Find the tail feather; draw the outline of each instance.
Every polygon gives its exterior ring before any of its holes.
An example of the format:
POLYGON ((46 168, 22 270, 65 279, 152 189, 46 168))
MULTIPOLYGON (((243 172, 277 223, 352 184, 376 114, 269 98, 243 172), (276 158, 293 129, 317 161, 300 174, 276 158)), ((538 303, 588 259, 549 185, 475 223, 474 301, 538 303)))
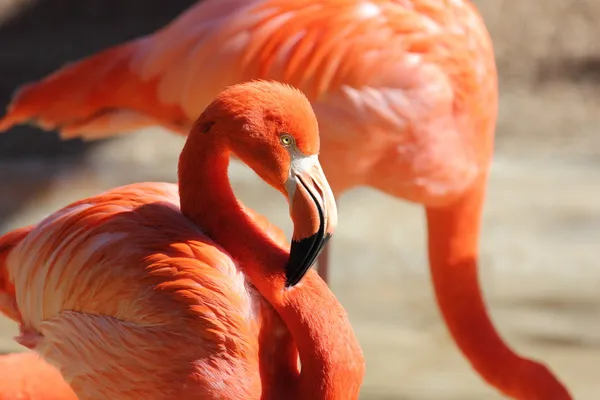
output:
POLYGON ((179 130, 176 126, 171 126, 169 121, 177 120, 177 115, 181 113, 179 107, 163 105, 157 97, 156 80, 143 81, 132 68, 133 61, 150 37, 144 37, 110 48, 77 62, 69 64, 39 81, 24 85, 16 92, 5 116, 0 119, 0 132, 22 123, 32 123, 46 130, 58 130, 63 138, 83 137, 89 139, 95 139, 154 125, 164 125, 168 128, 179 130))
POLYGON ((17 322, 21 322, 21 317, 16 302, 14 285, 10 282, 6 266, 7 258, 10 252, 30 231, 33 228, 31 226, 21 228, 10 232, 1 237, 0 238, 0 313, 17 322))

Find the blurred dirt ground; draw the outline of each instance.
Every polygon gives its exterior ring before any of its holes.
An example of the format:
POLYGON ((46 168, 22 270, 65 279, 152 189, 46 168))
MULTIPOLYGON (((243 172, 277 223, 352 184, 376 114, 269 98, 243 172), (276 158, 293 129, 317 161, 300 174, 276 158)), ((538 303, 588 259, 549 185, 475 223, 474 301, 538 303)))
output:
MULTIPOLYGON (((495 323, 511 345, 524 354, 547 361, 569 387, 577 400, 599 399, 600 331, 600 268, 597 257, 600 240, 600 74, 600 29, 593 16, 600 16, 600 1, 555 0, 520 2, 505 0, 477 1, 494 38, 501 81, 501 99, 496 156, 489 186, 482 243, 482 283, 495 323)), ((367 376, 361 398, 375 400, 489 400, 501 398, 475 375, 451 342, 434 303, 425 256, 425 232, 421 207, 394 200, 374 191, 361 188, 339 200, 340 225, 333 243, 333 289, 348 311, 367 357, 367 376)), ((120 184, 148 180, 175 181, 175 167, 182 140, 157 129, 110 141, 85 145, 78 142, 60 143, 53 134, 22 127, 0 136, 0 233, 20 225, 34 222, 68 202, 120 184)), ((144 17, 139 16, 141 0, 116 2, 47 0, 25 13, 23 18, 6 22, 0 29, 0 105, 2 109, 16 85, 41 76, 65 62, 154 29, 170 19, 192 1, 144 1, 144 17)), ((290 230, 285 201, 244 167, 234 163, 231 174, 237 193, 249 204, 290 230)), ((21 351, 13 342, 14 326, 3 319, 0 323, 0 351, 21 351)))

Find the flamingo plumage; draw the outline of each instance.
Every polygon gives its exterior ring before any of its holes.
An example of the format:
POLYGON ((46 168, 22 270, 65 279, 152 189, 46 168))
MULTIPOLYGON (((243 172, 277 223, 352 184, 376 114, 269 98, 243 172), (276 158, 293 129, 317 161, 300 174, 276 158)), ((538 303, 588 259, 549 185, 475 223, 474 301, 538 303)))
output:
POLYGON ((78 400, 75 394, 67 383, 66 383, 57 369, 47 363, 36 354, 32 352, 9 354, 0 356, 0 399, 5 400, 78 400))
MULTIPOLYGON (((437 301, 453 339, 477 372, 490 384, 514 399, 550 398, 570 399, 566 389, 546 366, 515 353, 498 334, 486 310, 478 279, 479 237, 488 174, 491 163, 498 102, 497 74, 492 43, 481 16, 469 0, 207 0, 197 3, 165 27, 152 34, 121 44, 69 65, 47 77, 20 89, 0 123, 1 130, 23 122, 32 122, 45 129, 57 129, 64 138, 96 139, 156 124, 185 135, 198 113, 220 89, 227 85, 256 78, 269 78, 291 84, 306 93, 315 111, 322 134, 321 161, 336 196, 360 185, 368 185, 393 196, 423 204, 427 215, 429 263, 437 301)), ((328 246, 319 259, 319 271, 327 280, 328 246)))
POLYGON ((258 81, 226 88, 202 113, 187 139, 179 160, 179 185, 164 183, 139 183, 120 187, 70 204, 37 224, 11 232, 0 238, 0 309, 20 324, 18 341, 58 368, 79 399, 253 399, 266 398, 357 400, 364 373, 363 354, 342 306, 317 273, 309 269, 337 224, 336 202, 318 161, 319 142, 317 122, 308 100, 297 89, 278 83, 258 81), (281 244, 280 230, 264 231, 265 218, 252 213, 236 199, 226 175, 231 151, 288 198, 294 229, 291 246, 281 244))

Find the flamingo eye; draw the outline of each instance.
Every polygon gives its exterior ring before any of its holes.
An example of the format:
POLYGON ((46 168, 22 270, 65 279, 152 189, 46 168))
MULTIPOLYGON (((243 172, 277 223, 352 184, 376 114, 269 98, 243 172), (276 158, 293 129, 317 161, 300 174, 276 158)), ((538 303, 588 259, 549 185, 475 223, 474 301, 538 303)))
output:
POLYGON ((294 138, 289 134, 282 134, 280 137, 280 141, 283 146, 288 147, 294 144, 294 138))

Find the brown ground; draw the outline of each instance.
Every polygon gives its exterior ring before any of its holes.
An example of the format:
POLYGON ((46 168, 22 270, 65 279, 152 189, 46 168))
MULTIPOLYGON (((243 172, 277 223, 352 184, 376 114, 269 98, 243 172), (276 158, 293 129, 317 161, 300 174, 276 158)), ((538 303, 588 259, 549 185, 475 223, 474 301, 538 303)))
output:
MULTIPOLYGON (((482 283, 495 321, 504 336, 518 351, 547 361, 572 390, 576 400, 599 399, 600 331, 600 270, 597 259, 600 230, 600 47, 599 2, 568 0, 528 1, 478 0, 495 42, 501 78, 501 105, 496 158, 491 178, 482 244, 482 283)), ((365 189, 348 194, 340 200, 340 226, 333 244, 333 289, 349 312, 366 354, 368 369, 363 399, 460 400, 499 399, 498 395, 481 382, 457 352, 441 322, 431 292, 424 251, 424 228, 420 209, 365 189)), ((181 140, 158 130, 144 133, 86 147, 76 142, 61 145, 53 135, 23 127, 0 137, 0 232, 31 222, 69 201, 121 184, 144 180, 175 180, 175 163, 181 140)), ((146 1, 144 19, 135 14, 141 1, 121 1, 120 15, 114 9, 116 2, 90 0, 81 6, 77 1, 46 0, 47 8, 0 29, 0 102, 5 102, 17 84, 38 77, 68 60, 150 30, 169 19, 189 1, 146 1), (74 22, 71 13, 77 14, 80 22, 74 22)), ((250 204, 289 230, 286 207, 279 198, 238 164, 231 173, 238 194, 250 204)), ((15 327, 0 320, 0 351, 20 350, 10 339, 15 327)))

